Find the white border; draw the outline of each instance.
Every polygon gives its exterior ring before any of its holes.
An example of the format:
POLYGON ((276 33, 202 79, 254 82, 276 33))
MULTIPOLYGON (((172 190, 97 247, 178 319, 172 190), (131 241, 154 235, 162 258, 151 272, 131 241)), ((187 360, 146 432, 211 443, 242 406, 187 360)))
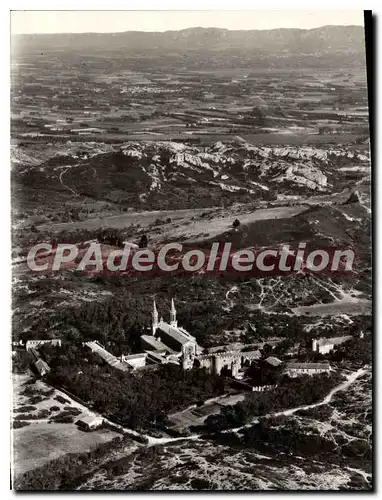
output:
POLYGON ((177 0, 147 0, 110 0, 106 2, 98 0, 57 0, 53 1, 45 0, 36 0, 32 2, 27 0, 8 0, 5 4, 8 10, 180 10, 268 10, 277 9, 284 10, 288 9, 311 10, 331 10, 335 9, 344 10, 364 10, 371 9, 377 12, 379 3, 377 0, 368 1, 366 5, 359 1, 355 0, 339 1, 341 0, 331 0, 311 1, 307 4, 305 0, 292 0, 286 4, 284 0, 269 0, 265 3, 258 0, 177 0))
MULTIPOLYGON (((3 163, 0 169, 1 205, 0 211, 2 234, 2 245, 0 245, 0 256, 4 271, 0 281, 2 330, 2 362, 0 366, 3 373, 1 378, 2 402, 10 401, 11 386, 9 377, 10 369, 10 256, 9 185, 9 10, 168 10, 212 10, 216 9, 227 10, 283 9, 287 7, 295 9, 372 9, 377 16, 381 11, 376 0, 370 1, 365 5, 355 0, 339 1, 316 1, 307 3, 303 0, 290 2, 269 0, 265 3, 248 0, 221 1, 203 0, 164 0, 160 2, 153 0, 128 1, 124 0, 109 0, 105 2, 94 0, 75 0, 57 1, 41 0, 32 2, 25 0, 5 1, 2 6, 0 20, 1 52, 2 84, 1 90, 2 108, 1 148, 3 163)), ((377 366, 382 343, 378 340, 380 320, 380 313, 382 309, 381 296, 379 288, 379 262, 376 262, 377 268, 375 273, 376 281, 374 294, 376 315, 375 338, 378 350, 375 354, 375 373, 377 377, 375 384, 375 414, 381 415, 381 397, 378 393, 381 370, 377 366)), ((2 420, 3 440, 0 471, 2 475, 3 494, 7 499, 12 493, 9 489, 9 412, 2 405, 4 410, 0 413, 2 420)), ((380 37, 377 37, 377 77, 374 83, 376 93, 380 81, 381 49, 380 37)), ((380 439, 374 444, 377 450, 375 480, 380 482, 382 465, 379 459, 380 439)), ((377 230, 378 221, 382 220, 381 205, 379 202, 374 208, 374 222, 377 230)), ((375 232, 374 251, 377 258, 380 251, 380 231, 375 232)), ((379 199, 379 174, 375 173, 375 199, 379 199)), ((376 126, 381 113, 380 101, 375 95, 377 104, 376 115, 376 126)), ((375 144, 380 144, 381 130, 375 126, 375 144)), ((302 494, 299 498, 307 498, 309 494, 302 494)), ((376 161, 378 157, 376 154, 374 168, 377 169, 376 161)), ((327 499, 335 494, 325 494, 327 499)), ((176 496, 185 496, 180 491, 176 496)), ((350 495, 354 498, 355 493, 348 493, 350 495)), ((89 495, 95 498, 96 493, 89 495)), ((382 435, 379 429, 378 436, 382 435)))

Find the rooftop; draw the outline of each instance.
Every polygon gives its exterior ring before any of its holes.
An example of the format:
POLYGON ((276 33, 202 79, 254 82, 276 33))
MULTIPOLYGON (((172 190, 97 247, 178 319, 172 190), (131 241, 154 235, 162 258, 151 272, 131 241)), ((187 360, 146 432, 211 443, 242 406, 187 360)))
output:
POLYGON ((265 361, 273 366, 278 366, 283 363, 282 362, 281 360, 273 356, 267 357, 265 361))
POLYGON ((324 338, 320 338, 317 342, 317 343, 319 346, 330 345, 337 345, 347 341, 353 338, 352 336, 341 336, 343 337, 324 338))
POLYGON ((315 370, 313 369, 329 370, 330 368, 330 364, 328 363, 288 363, 286 366, 286 370, 295 369, 308 369, 315 370))
POLYGON ((154 351, 146 351, 148 359, 153 362, 162 364, 166 362, 166 358, 160 354, 154 351))
POLYGON ((147 342, 145 343, 149 344, 152 349, 159 351, 164 350, 168 351, 173 352, 173 351, 157 338, 153 336, 149 335, 141 335, 141 340, 147 342))
POLYGON ((124 360, 132 360, 137 359, 144 358, 146 357, 146 353, 136 353, 138 354, 133 354, 125 356, 124 355, 124 360))
POLYGON ((179 344, 183 345, 189 342, 193 342, 196 343, 196 339, 192 336, 185 330, 182 328, 174 327, 169 324, 165 322, 161 322, 158 327, 157 331, 161 331, 176 340, 179 344))
POLYGON ((50 371, 50 367, 49 366, 44 360, 40 359, 38 359, 35 363, 35 365, 39 372, 41 372, 44 368, 46 371, 50 371))
POLYGON ((94 423, 102 423, 103 419, 101 416, 93 415, 83 415, 76 423, 77 425, 79 421, 80 422, 90 425, 94 423))
POLYGON ((246 357, 261 357, 261 351, 257 349, 258 350, 248 351, 242 351, 240 352, 241 356, 246 357))

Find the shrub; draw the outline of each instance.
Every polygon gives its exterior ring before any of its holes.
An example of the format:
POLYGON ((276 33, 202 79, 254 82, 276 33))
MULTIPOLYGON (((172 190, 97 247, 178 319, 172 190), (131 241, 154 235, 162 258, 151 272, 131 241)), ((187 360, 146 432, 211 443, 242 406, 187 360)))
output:
POLYGON ((304 409, 300 410, 296 412, 296 415, 302 416, 322 421, 326 421, 330 420, 330 418, 333 412, 332 408, 328 405, 323 405, 318 407, 304 410, 304 409))
POLYGON ((74 421, 73 417, 70 412, 64 411, 52 417, 51 416, 51 421, 57 423, 73 423, 74 421))
POLYGON ((349 479, 348 486, 349 488, 354 489, 362 489, 366 490, 370 489, 370 486, 364 477, 363 477, 359 474, 353 474, 349 479))
POLYGON ((40 394, 40 391, 34 387, 33 383, 31 384, 26 386, 22 392, 21 391, 21 395, 28 396, 35 396, 36 394, 40 394))
POLYGON ((33 360, 33 358, 29 352, 27 351, 16 351, 15 355, 12 358, 12 371, 15 373, 25 373, 28 369, 30 364, 33 360))
POLYGON ((66 399, 60 395, 57 395, 54 399, 62 404, 70 404, 70 401, 66 399))
POLYGON ((32 404, 36 404, 42 401, 43 401, 44 398, 40 395, 35 395, 37 396, 33 396, 29 398, 29 402, 32 404))
POLYGON ((345 456, 352 457, 356 457, 368 455, 370 454, 370 448, 367 442, 363 440, 353 440, 353 441, 346 445, 342 447, 342 451, 345 456))
POLYGON ((75 407, 65 406, 64 409, 66 411, 71 414, 71 415, 76 416, 80 415, 82 412, 81 410, 75 407))
POLYGON ((183 474, 178 476, 174 475, 170 477, 172 484, 184 484, 188 482, 189 478, 187 474, 183 474))
POLYGON ((57 416, 53 417, 49 422, 50 423, 64 423, 62 424, 70 423, 74 423, 74 419, 72 416, 68 415, 69 416, 60 416, 62 417, 57 416))
POLYGON ((87 476, 89 468, 89 464, 94 465, 108 453, 124 449, 125 445, 129 442, 129 438, 123 438, 117 437, 108 442, 99 444, 96 448, 84 453, 73 453, 62 456, 36 469, 27 472, 16 478, 14 485, 15 490, 20 491, 41 491, 43 485, 44 490, 72 490, 84 482, 87 476))
POLYGON ((15 420, 12 425, 13 429, 16 429, 31 425, 30 424, 30 422, 28 422, 20 420, 15 420))
POLYGON ((60 407, 56 406, 52 406, 50 409, 51 412, 60 411, 60 407))
POLYGON ((37 418, 40 419, 44 419, 50 416, 50 411, 46 409, 42 409, 44 410, 40 410, 37 414, 37 418))
POLYGON ((17 420, 34 420, 38 419, 37 414, 19 414, 14 417, 15 422, 17 420))
POLYGON ((35 406, 29 405, 25 405, 27 406, 22 406, 14 410, 15 412, 20 413, 26 412, 33 411, 37 409, 35 406))
POLYGON ((45 409, 33 414, 30 413, 26 414, 19 414, 14 417, 15 420, 35 420, 44 419, 50 416, 50 411, 45 409))
POLYGON ((191 483, 192 488, 196 490, 207 490, 211 489, 211 483, 207 480, 197 478, 193 478, 195 479, 192 479, 190 485, 191 483))
POLYGON ((130 456, 126 456, 114 461, 111 461, 105 464, 104 463, 103 469, 104 468, 113 476, 118 476, 124 474, 126 474, 131 468, 131 466, 132 460, 130 456))

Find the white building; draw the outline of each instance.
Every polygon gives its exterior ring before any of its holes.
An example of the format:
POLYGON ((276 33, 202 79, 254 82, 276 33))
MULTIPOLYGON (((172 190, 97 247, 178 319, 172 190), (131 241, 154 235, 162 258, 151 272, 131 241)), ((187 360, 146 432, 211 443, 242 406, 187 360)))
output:
POLYGON ((165 322, 162 317, 159 321, 158 318, 158 312, 156 306, 155 299, 153 304, 152 321, 152 335, 160 345, 161 347, 165 346, 169 353, 179 353, 180 355, 183 369, 191 369, 193 366, 198 347, 196 340, 192 335, 183 328, 178 326, 176 315, 176 311, 173 298, 172 298, 170 313, 170 323, 165 322))
POLYGON ((354 337, 351 336, 344 336, 340 337, 327 338, 313 339, 312 342, 312 350, 321 354, 325 354, 330 352, 343 343, 348 341, 354 337))
POLYGON ((292 377, 296 377, 302 375, 313 375, 321 373, 329 373, 331 369, 329 362, 317 363, 294 363, 292 362, 287 364, 283 373, 292 377))
POLYGON ((193 367, 196 354, 201 350, 197 344, 196 339, 183 328, 178 326, 176 315, 176 311, 173 299, 172 298, 170 313, 170 323, 165 322, 162 317, 160 321, 155 301, 153 303, 151 335, 142 334, 140 338, 143 351, 142 353, 121 356, 119 363, 123 366, 134 369, 142 368, 148 365, 157 364, 165 364, 169 363, 177 365, 181 365, 184 369, 190 369, 193 367))
POLYGON ((87 415, 89 416, 84 416, 79 420, 76 423, 77 426, 87 431, 91 431, 96 429, 100 427, 103 423, 104 419, 100 416, 95 416, 87 415))
POLYGON ((61 346, 61 340, 59 339, 52 339, 50 340, 28 340, 26 343, 26 350, 28 351, 32 348, 37 348, 44 344, 49 344, 55 346, 61 346))

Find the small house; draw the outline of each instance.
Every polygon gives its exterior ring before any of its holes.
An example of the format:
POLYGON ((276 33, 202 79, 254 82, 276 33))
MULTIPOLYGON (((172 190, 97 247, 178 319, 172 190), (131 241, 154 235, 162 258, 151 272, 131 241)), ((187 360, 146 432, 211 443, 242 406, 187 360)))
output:
POLYGON ((80 419, 76 422, 76 425, 83 430, 88 431, 92 431, 102 426, 103 422, 104 419, 100 416, 94 416, 88 415, 90 416, 85 416, 80 419))
POLYGON ((50 367, 49 366, 45 361, 40 358, 34 364, 35 367, 41 377, 43 376, 50 371, 50 367))

